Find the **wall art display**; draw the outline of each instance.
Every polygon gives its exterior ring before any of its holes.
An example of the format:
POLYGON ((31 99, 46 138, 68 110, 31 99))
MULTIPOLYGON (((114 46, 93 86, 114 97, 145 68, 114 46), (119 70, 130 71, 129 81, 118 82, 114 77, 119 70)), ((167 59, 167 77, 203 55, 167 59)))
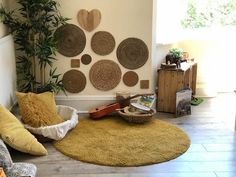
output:
POLYGON ((137 73, 133 71, 129 71, 125 73, 123 77, 123 81, 125 85, 130 87, 135 86, 138 82, 139 78, 137 73))
POLYGON ((84 54, 83 56, 82 54, 81 61, 84 65, 87 65, 91 63, 92 59, 92 57, 88 54, 84 54))
POLYGON ((79 68, 80 66, 80 59, 71 59, 71 68, 79 68))
POLYGON ((141 80, 140 83, 140 88, 143 89, 149 89, 149 80, 141 80))
POLYGON ((82 28, 89 32, 93 31, 100 23, 101 19, 101 14, 99 10, 98 9, 94 9, 90 11, 83 9, 82 9, 78 12, 77 17, 78 22, 82 28))
POLYGON ((128 69, 136 69, 142 67, 146 62, 148 60, 149 54, 148 48, 146 44, 141 40, 137 38, 128 38, 124 40, 119 44, 119 45, 116 52, 117 56, 118 59, 121 65, 128 69))
POLYGON ((83 31, 77 26, 73 24, 66 24, 61 26, 56 30, 55 35, 56 39, 57 37, 58 42, 57 46, 58 48, 58 52, 63 55, 69 57, 74 57, 81 53, 84 49, 86 44, 86 37, 83 31))
POLYGON ((106 91, 110 90, 116 87, 119 83, 121 79, 121 70, 118 64, 110 60, 101 60, 95 63, 94 63, 90 70, 89 75, 90 80, 92 84, 95 88, 99 90, 106 91))
POLYGON ((104 31, 98 31, 100 32, 96 32, 92 37, 91 42, 91 47, 93 51, 97 54, 102 55, 102 56, 110 54, 114 49, 115 47, 115 40, 112 34, 108 32, 104 31))
POLYGON ((62 82, 66 90, 67 91, 71 93, 78 93, 85 89, 86 83, 86 78, 84 74, 80 71, 73 69, 68 71, 63 75, 62 82))

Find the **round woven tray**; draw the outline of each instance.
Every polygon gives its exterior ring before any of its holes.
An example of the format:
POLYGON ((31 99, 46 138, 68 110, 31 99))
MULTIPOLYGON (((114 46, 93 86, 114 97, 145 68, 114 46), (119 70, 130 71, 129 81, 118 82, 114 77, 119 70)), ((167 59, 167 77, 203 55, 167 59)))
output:
POLYGON ((123 77, 123 81, 125 85, 130 87, 134 86, 138 83, 139 79, 138 74, 136 72, 132 71, 129 71, 125 73, 123 77))
POLYGON ((104 31, 98 31, 92 36, 91 43, 91 47, 93 51, 97 54, 102 55, 102 56, 110 54, 114 49, 115 47, 115 40, 112 34, 108 32, 104 31))
POLYGON ((81 61, 84 65, 87 65, 91 63, 92 59, 92 57, 88 54, 84 54, 83 56, 82 54, 81 61))
POLYGON ((63 55, 67 57, 72 57, 76 56, 81 53, 84 49, 86 44, 86 38, 85 34, 82 29, 81 29, 77 26, 73 24, 66 24, 61 26, 56 30, 55 34, 54 34, 58 42, 57 44, 58 52, 63 55))
POLYGON ((62 81, 64 88, 65 86, 66 91, 70 92, 71 93, 78 93, 84 90, 84 89, 86 85, 86 78, 84 74, 80 71, 73 69, 74 70, 70 70, 66 72, 63 76, 62 81))
POLYGON ((136 69, 141 67, 145 64, 148 59, 149 55, 149 51, 147 45, 141 39, 135 38, 128 38, 124 40, 119 44, 119 45, 116 52, 118 60, 122 66, 123 66, 128 69, 136 69))
POLYGON ((89 72, 89 77, 92 84, 95 88, 99 90, 106 91, 110 90, 116 87, 119 83, 121 79, 121 70, 118 64, 113 61, 109 60, 99 60, 98 62, 94 63, 89 72))
MULTIPOLYGON (((144 114, 135 114, 131 112, 129 113, 125 113, 127 112, 123 110, 119 110, 118 113, 123 119, 131 123, 142 123, 149 122, 152 118, 155 113, 155 112, 152 108, 150 111, 144 114)), ((129 109, 129 107, 125 107, 124 109, 129 109)))

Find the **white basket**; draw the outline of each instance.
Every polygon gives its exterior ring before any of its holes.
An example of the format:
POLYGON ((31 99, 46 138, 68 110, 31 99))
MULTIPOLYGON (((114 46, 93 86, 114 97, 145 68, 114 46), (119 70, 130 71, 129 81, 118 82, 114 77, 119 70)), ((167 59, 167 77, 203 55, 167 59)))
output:
POLYGON ((62 105, 57 105, 57 111, 58 113, 65 121, 59 124, 48 126, 36 128, 30 126, 26 124, 24 124, 25 128, 29 130, 30 132, 34 134, 41 135, 44 137, 49 138, 55 140, 59 140, 63 138, 69 130, 73 128, 77 125, 78 121, 78 117, 77 110, 71 107, 62 105))

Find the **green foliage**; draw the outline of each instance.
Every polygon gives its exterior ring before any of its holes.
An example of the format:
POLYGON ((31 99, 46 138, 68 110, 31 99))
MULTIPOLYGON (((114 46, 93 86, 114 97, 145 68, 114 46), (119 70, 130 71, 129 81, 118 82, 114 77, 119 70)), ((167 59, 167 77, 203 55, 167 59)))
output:
POLYGON ((193 28, 210 27, 214 25, 222 26, 226 26, 230 25, 232 26, 236 26, 236 1, 234 0, 223 0, 225 1, 219 0, 211 0, 205 1, 203 2, 207 2, 204 8, 201 7, 201 8, 196 5, 202 2, 195 0, 190 0, 188 4, 187 13, 186 17, 181 22, 182 26, 186 28, 193 28))
POLYGON ((18 0, 17 2, 20 6, 20 8, 13 11, 8 11, 2 7, 0 9, 0 13, 1 21, 8 26, 12 34, 13 34, 15 43, 19 52, 19 56, 17 58, 17 68, 19 88, 22 91, 37 91, 37 87, 44 88, 42 87, 48 88, 49 87, 56 91, 64 89, 62 84, 60 80, 58 79, 60 75, 55 74, 56 69, 53 70, 53 75, 49 75, 49 80, 45 83, 45 69, 48 65, 51 69, 53 62, 55 59, 55 53, 57 49, 56 46, 57 42, 53 35, 55 31, 60 25, 65 24, 68 18, 62 17, 58 9, 59 4, 53 0, 18 0), (40 81, 36 80, 39 76, 37 76, 37 70, 40 70, 40 77, 40 81))
POLYGON ((170 55, 174 58, 179 59, 177 58, 182 58, 183 57, 183 53, 182 49, 176 48, 171 48, 169 51, 169 55, 170 55))
POLYGON ((61 74, 55 74, 56 70, 56 68, 52 69, 54 70, 51 69, 50 71, 48 80, 47 80, 45 85, 43 86, 44 87, 40 86, 37 88, 37 92, 41 92, 53 90, 55 93, 59 93, 57 92, 62 91, 66 96, 66 92, 63 86, 62 81, 63 80, 59 80, 59 78, 61 74))

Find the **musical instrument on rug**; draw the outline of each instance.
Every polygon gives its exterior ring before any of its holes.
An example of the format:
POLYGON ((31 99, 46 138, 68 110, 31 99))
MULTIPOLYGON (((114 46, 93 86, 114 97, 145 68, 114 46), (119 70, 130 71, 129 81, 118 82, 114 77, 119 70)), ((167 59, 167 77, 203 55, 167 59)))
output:
POLYGON ((98 119, 105 116, 106 115, 112 112, 113 112, 118 109, 124 108, 127 103, 128 100, 129 102, 129 100, 140 96, 153 95, 154 95, 153 93, 149 93, 147 94, 137 94, 133 96, 131 96, 127 98, 120 100, 118 102, 106 105, 104 105, 100 107, 95 108, 89 111, 90 118, 94 119, 98 119))

